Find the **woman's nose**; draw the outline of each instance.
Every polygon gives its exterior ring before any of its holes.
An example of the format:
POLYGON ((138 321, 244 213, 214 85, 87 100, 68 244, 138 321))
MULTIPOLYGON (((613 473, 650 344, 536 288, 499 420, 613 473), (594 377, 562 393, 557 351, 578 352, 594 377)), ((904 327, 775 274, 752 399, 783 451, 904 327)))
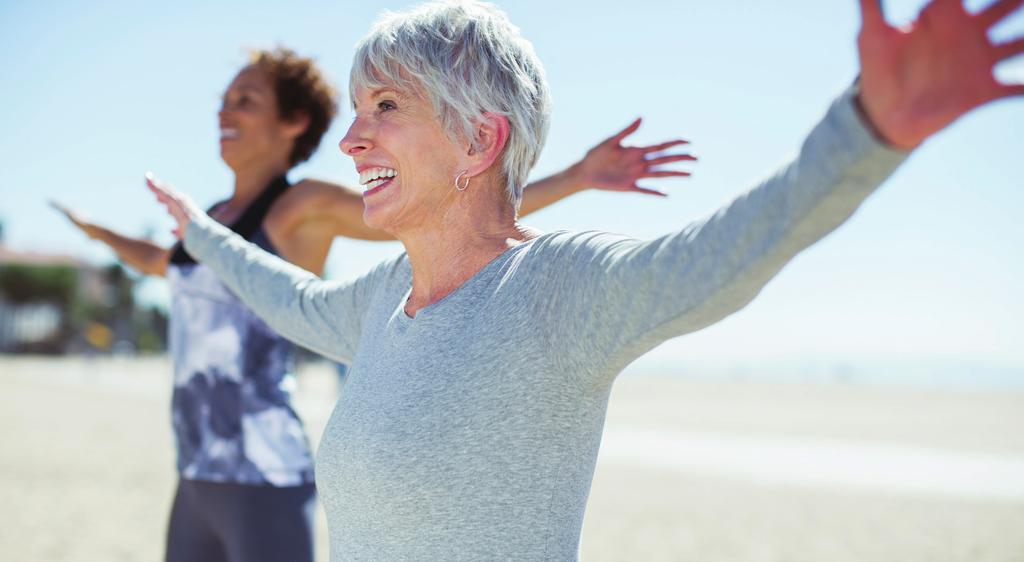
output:
POLYGON ((354 156, 371 148, 373 143, 367 137, 358 119, 352 123, 352 124, 340 142, 339 147, 343 154, 349 156, 354 156))
POLYGON ((233 113, 236 108, 227 102, 223 102, 218 108, 217 114, 219 118, 222 118, 229 115, 233 113))

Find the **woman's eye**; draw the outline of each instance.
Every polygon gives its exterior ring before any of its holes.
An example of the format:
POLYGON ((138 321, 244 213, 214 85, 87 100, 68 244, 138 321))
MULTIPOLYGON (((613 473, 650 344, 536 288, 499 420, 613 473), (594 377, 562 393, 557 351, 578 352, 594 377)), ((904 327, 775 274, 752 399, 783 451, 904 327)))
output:
POLYGON ((380 111, 387 111, 397 109, 397 106, 393 102, 389 101, 380 101, 377 106, 380 111))

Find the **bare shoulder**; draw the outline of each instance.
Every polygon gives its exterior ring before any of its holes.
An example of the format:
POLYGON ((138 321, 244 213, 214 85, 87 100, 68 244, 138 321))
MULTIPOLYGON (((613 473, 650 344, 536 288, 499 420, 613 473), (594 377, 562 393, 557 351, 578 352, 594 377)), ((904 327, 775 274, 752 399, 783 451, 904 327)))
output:
POLYGON ((307 203, 321 203, 339 195, 345 188, 337 184, 313 179, 303 179, 291 187, 279 202, 293 205, 307 203))
POLYGON ((336 204, 336 200, 345 197, 345 187, 317 180, 305 179, 295 184, 282 196, 276 201, 267 218, 268 222, 292 224, 306 220, 330 212, 331 205, 336 204))
POLYGON ((303 193, 311 197, 349 197, 354 195, 362 197, 360 192, 350 187, 337 183, 314 179, 302 179, 290 191, 298 193, 303 193))
POLYGON ((267 225, 271 230, 281 233, 294 233, 297 229, 315 230, 318 236, 326 233, 332 236, 343 236, 366 240, 392 240, 391 236, 366 226, 362 217, 364 208, 361 191, 339 184, 311 179, 305 179, 292 186, 276 203, 267 218, 267 225))

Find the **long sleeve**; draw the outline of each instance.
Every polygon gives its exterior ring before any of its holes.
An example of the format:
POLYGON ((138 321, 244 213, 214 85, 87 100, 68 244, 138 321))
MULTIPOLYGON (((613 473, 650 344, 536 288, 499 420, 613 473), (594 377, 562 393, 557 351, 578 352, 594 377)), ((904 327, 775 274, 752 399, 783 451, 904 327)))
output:
POLYGON ((185 248, 197 261, 213 269, 221 280, 264 321, 285 338, 335 360, 351 361, 354 356, 361 330, 363 316, 372 283, 364 277, 349 283, 326 281, 265 251, 250 243, 204 214, 189 224, 184 237, 185 248))
POLYGON ((577 234, 560 250, 572 271, 560 275, 552 290, 571 313, 557 320, 559 341, 575 341, 572 352, 564 354, 567 367, 600 376, 613 375, 638 356, 666 340, 710 325, 743 308, 794 256, 841 225, 876 188, 904 161, 908 154, 887 148, 871 135, 854 106, 852 87, 834 102, 823 119, 809 134, 795 159, 760 184, 736 198, 714 214, 683 229, 647 242, 599 233, 577 234))

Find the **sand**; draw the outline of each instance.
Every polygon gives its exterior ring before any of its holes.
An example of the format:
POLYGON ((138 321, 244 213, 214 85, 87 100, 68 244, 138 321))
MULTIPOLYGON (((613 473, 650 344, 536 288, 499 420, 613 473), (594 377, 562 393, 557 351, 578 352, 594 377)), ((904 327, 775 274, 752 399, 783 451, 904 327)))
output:
MULTIPOLYGON (((954 392, 850 386, 700 382, 661 377, 624 376, 616 385, 584 529, 583 560, 809 561, 1024 561, 1024 393, 954 392)), ((165 525, 175 479, 169 419, 169 365, 166 359, 0 358, 0 562, 160 561, 165 525)), ((316 442, 338 391, 332 369, 313 363, 302 370, 296 404, 316 442)), ((327 561, 326 532, 321 512, 318 533, 318 560, 327 561)))

